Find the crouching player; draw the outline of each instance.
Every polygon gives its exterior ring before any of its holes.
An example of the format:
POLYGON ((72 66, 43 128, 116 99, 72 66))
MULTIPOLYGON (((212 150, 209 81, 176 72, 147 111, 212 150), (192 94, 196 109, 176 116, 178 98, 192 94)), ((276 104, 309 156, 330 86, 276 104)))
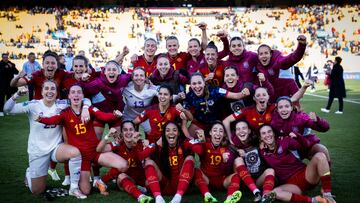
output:
POLYGON ((105 122, 117 120, 121 115, 121 112, 117 111, 113 113, 104 113, 95 108, 91 107, 88 109, 91 116, 89 122, 85 123, 81 121, 79 116, 82 112, 82 100, 84 97, 81 86, 75 85, 69 89, 68 97, 70 101, 70 107, 63 110, 60 114, 46 118, 39 115, 34 119, 48 125, 63 125, 66 131, 68 138, 68 143, 73 146, 77 147, 80 151, 82 159, 80 178, 80 191, 86 195, 90 194, 91 186, 89 181, 91 164, 93 163, 97 163, 103 166, 110 167, 114 167, 121 171, 126 171, 128 167, 127 161, 111 152, 101 153, 96 152, 96 148, 99 142, 94 130, 93 121, 95 118, 105 122))
POLYGON ((108 135, 104 136, 104 139, 98 144, 97 149, 98 152, 107 152, 112 151, 122 157, 128 161, 129 168, 126 172, 122 172, 115 168, 111 168, 108 173, 104 175, 101 179, 96 181, 96 187, 100 190, 101 194, 106 195, 110 194, 106 190, 106 185, 111 179, 117 178, 118 187, 123 189, 135 198, 141 203, 151 202, 154 199, 145 195, 139 190, 135 184, 145 187, 145 173, 143 168, 142 161, 149 156, 151 152, 155 151, 155 147, 146 147, 144 150, 144 146, 141 141, 139 132, 137 132, 134 125, 132 121, 124 121, 121 126, 121 140, 115 128, 111 128, 108 135), (112 143, 107 143, 110 137, 114 137, 115 141, 112 143))
POLYGON ((309 146, 309 142, 301 134, 290 133, 289 136, 281 138, 276 138, 274 131, 270 125, 265 124, 259 128, 260 138, 264 144, 264 148, 261 150, 261 154, 268 164, 268 165, 274 169, 277 177, 281 185, 273 190, 276 194, 276 198, 283 201, 300 202, 315 203, 313 202, 328 203, 336 203, 331 193, 331 178, 329 165, 326 156, 323 152, 316 152, 307 165, 295 157, 291 150, 301 150, 309 146), (302 194, 308 190, 316 186, 320 180, 322 184, 322 196, 309 197, 302 194))
POLYGON ((236 172, 240 177, 249 189, 254 193, 255 197, 254 202, 267 202, 271 201, 275 199, 274 193, 269 193, 273 190, 275 181, 275 173, 273 169, 267 167, 267 165, 260 155, 258 147, 258 140, 252 132, 247 122, 243 120, 239 120, 235 126, 235 136, 232 136, 232 141, 234 144, 231 148, 238 156, 234 161, 234 167, 236 172), (261 197, 259 189, 257 187, 261 186, 263 187, 263 196, 261 197), (253 177, 257 181, 254 183, 253 177))
POLYGON ((212 126, 209 133, 210 135, 210 140, 205 141, 205 135, 203 130, 197 130, 196 134, 198 138, 201 142, 197 143, 192 146, 192 150, 199 155, 201 164, 200 165, 200 169, 196 168, 195 171, 195 183, 204 197, 204 201, 207 203, 218 202, 216 198, 212 196, 209 190, 208 185, 209 185, 216 189, 227 189, 227 198, 224 203, 235 203, 240 201, 242 194, 239 190, 240 184, 240 179, 239 175, 235 173, 228 175, 225 167, 229 157, 229 152, 228 148, 221 145, 225 136, 225 130, 223 125, 220 121, 216 121, 212 126))

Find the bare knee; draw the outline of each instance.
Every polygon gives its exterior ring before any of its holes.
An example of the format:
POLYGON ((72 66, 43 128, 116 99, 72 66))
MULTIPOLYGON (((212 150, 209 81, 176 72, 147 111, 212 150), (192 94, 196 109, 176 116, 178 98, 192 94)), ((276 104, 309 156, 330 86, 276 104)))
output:
POLYGON ((45 193, 46 186, 44 185, 39 185, 41 186, 33 187, 31 188, 31 192, 35 195, 41 195, 44 191, 45 193))
POLYGON ((189 161, 187 160, 195 162, 195 160, 193 156, 190 155, 186 157, 185 161, 189 161))
POLYGON ((275 176, 275 172, 274 169, 270 168, 266 169, 264 172, 265 176, 266 176, 270 175, 275 176))
POLYGON ((322 152, 317 152, 313 157, 314 161, 319 162, 327 161, 326 155, 322 152))
POLYGON ((81 155, 79 150, 77 150, 79 149, 75 147, 71 147, 68 151, 69 157, 72 158, 76 157, 81 155))
POLYGON ((237 157, 234 161, 234 166, 237 167, 243 165, 245 165, 243 158, 239 157, 237 157))

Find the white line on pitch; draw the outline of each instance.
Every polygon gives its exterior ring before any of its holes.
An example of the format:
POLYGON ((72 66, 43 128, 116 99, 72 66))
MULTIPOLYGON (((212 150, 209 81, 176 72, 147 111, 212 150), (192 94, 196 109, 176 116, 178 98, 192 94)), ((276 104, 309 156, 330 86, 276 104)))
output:
MULTIPOLYGON (((305 95, 314 96, 315 97, 328 99, 328 96, 325 96, 308 93, 305 93, 305 95)), ((347 99, 344 99, 343 101, 356 104, 360 104, 360 102, 355 101, 347 99)))

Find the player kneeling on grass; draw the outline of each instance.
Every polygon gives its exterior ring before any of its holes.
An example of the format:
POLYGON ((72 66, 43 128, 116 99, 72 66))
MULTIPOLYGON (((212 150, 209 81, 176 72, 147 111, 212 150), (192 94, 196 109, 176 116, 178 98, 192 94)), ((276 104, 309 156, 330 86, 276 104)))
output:
POLYGON ((163 125, 161 141, 161 146, 157 147, 157 153, 155 157, 155 161, 147 159, 144 166, 147 179, 148 186, 154 195, 156 203, 161 203, 165 202, 161 195, 174 195, 174 196, 170 203, 180 203, 182 198, 193 178, 195 161, 189 150, 190 145, 188 141, 184 141, 185 137, 180 129, 182 129, 173 121, 169 121, 163 125))
POLYGON ((116 168, 120 171, 126 171, 128 167, 127 161, 111 152, 101 153, 96 152, 96 148, 99 142, 100 142, 96 136, 93 124, 93 120, 96 119, 106 122, 117 120, 122 115, 120 111, 114 111, 114 113, 104 113, 93 107, 88 108, 91 117, 84 123, 79 116, 82 112, 82 101, 84 97, 82 88, 78 85, 74 85, 69 89, 69 93, 68 97, 70 101, 70 107, 65 109, 57 115, 50 117, 41 117, 39 113, 35 119, 41 123, 49 125, 63 125, 66 131, 68 138, 68 144, 77 147, 80 151, 82 158, 80 178, 80 189, 82 193, 86 195, 90 194, 91 186, 89 181, 91 164, 94 163, 107 167, 112 167, 116 168))
MULTIPOLYGON (((39 115, 50 117, 56 115, 69 106, 67 100, 56 100, 57 94, 57 85, 52 81, 45 81, 41 91, 43 99, 20 103, 16 103, 16 99, 20 96, 27 92, 19 91, 7 101, 4 107, 4 112, 17 114, 24 113, 28 114, 30 126, 30 132, 28 142, 29 166, 26 171, 26 182, 32 193, 39 195, 45 191, 46 185, 47 172, 50 161, 61 162, 69 161, 70 179, 70 189, 69 194, 78 198, 86 198, 78 188, 78 184, 80 176, 81 156, 80 151, 75 147, 68 144, 62 143, 62 127, 55 124, 44 124, 36 122, 34 119, 39 115)), ((89 115, 88 112, 88 106, 84 105, 83 116, 78 118, 80 120, 87 120, 89 115)))
POLYGON ((198 168, 195 169, 195 183, 204 197, 204 202, 209 203, 218 202, 216 198, 212 196, 210 192, 208 187, 209 185, 216 189, 227 189, 227 198, 223 203, 235 203, 240 201, 242 194, 239 190, 240 184, 240 176, 236 173, 228 174, 226 168, 228 159, 230 154, 227 146, 222 146, 223 140, 225 136, 225 130, 223 125, 220 121, 216 121, 211 127, 209 132, 210 136, 210 140, 205 140, 205 136, 204 131, 200 129, 196 131, 196 135, 200 142, 193 145, 192 150, 199 155, 201 164, 200 165, 200 169, 198 168))
POLYGON ((264 145, 261 150, 261 154, 269 166, 273 168, 278 179, 281 185, 275 188, 273 191, 276 195, 276 199, 284 201, 314 203, 318 202, 323 203, 336 203, 331 193, 331 179, 329 165, 326 157, 323 152, 318 152, 314 154, 307 165, 295 157, 291 150, 302 150, 302 148, 308 147, 308 143, 304 136, 292 132, 287 136, 282 138, 278 137, 275 137, 275 133, 270 125, 264 124, 259 129, 260 138, 264 145), (308 190, 316 186, 320 180, 322 183, 322 196, 309 197, 302 194, 308 190))
POLYGON ((239 156, 234 160, 234 165, 235 171, 240 177, 249 189, 254 193, 255 197, 254 202, 267 202, 271 201, 276 197, 271 193, 270 193, 273 189, 275 182, 275 173, 273 169, 267 167, 266 162, 261 158, 260 153, 258 147, 258 141, 257 137, 253 134, 247 122, 243 120, 239 120, 235 126, 235 136, 232 136, 232 141, 234 144, 229 148, 239 156), (263 186, 263 195, 261 198, 260 192, 257 186, 263 186), (255 179, 255 184, 253 179, 253 178, 255 179))
POLYGON ((128 161, 129 169, 125 172, 120 171, 116 168, 111 168, 108 173, 102 176, 101 180, 96 181, 96 186, 104 196, 109 194, 106 190, 106 185, 111 179, 117 178, 118 187, 123 189, 130 194, 135 198, 141 203, 151 202, 154 199, 141 193, 141 190, 137 188, 136 184, 140 185, 141 187, 145 187, 145 173, 142 165, 142 161, 149 156, 151 152, 155 150, 155 147, 150 146, 145 148, 140 138, 140 134, 135 129, 135 127, 132 121, 124 121, 121 126, 121 139, 115 128, 111 128, 108 135, 104 136, 104 139, 98 144, 97 149, 98 152, 107 152, 112 151, 122 157, 128 161), (116 142, 112 142, 108 143, 110 137, 113 137, 116 142))

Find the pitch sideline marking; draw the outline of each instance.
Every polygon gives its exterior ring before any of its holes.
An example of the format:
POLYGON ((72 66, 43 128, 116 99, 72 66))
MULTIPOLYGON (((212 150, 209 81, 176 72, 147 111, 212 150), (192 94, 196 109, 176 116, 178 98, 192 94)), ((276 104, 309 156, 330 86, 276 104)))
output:
MULTIPOLYGON (((305 93, 305 95, 308 95, 320 98, 328 99, 328 96, 325 96, 308 93, 305 93)), ((347 99, 343 99, 344 102, 347 102, 356 104, 360 104, 360 102, 355 101, 347 99)))

